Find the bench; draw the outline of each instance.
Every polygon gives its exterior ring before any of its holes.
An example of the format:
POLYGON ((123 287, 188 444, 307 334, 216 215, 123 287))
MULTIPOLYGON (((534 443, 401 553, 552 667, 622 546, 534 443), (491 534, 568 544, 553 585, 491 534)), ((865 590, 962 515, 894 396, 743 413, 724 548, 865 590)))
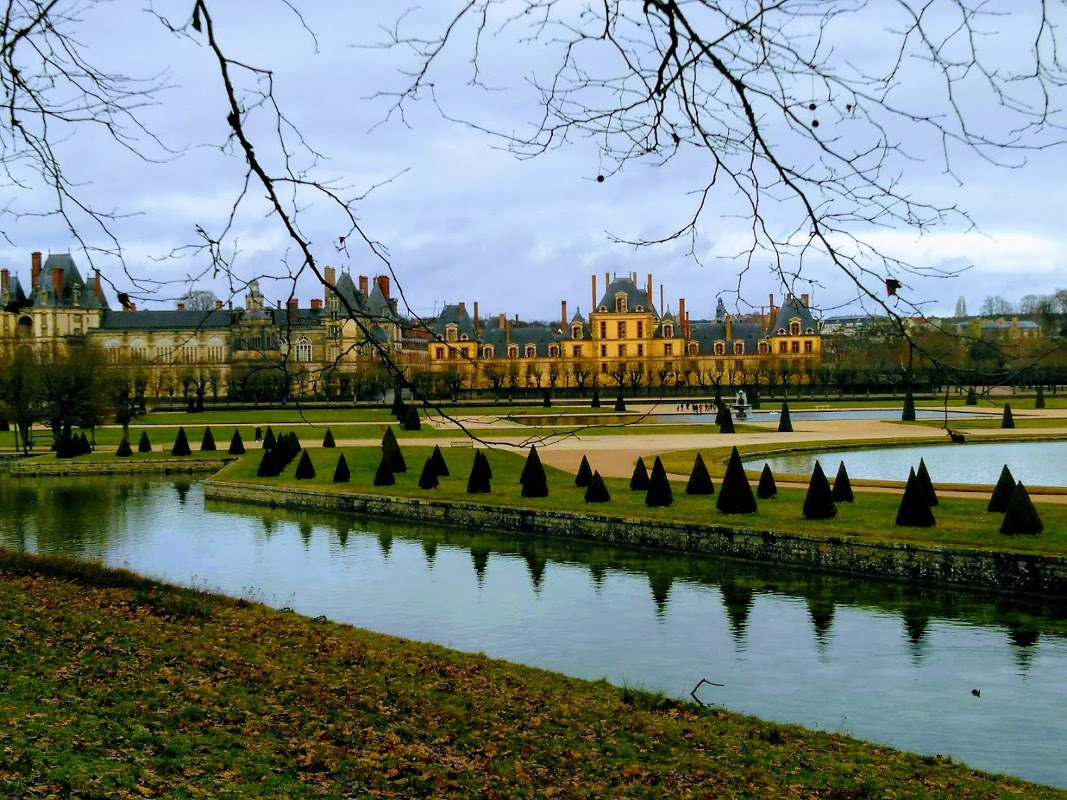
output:
POLYGON ((469 448, 473 447, 473 440, 468 438, 468 439, 457 440, 453 440, 449 443, 451 448, 469 448))

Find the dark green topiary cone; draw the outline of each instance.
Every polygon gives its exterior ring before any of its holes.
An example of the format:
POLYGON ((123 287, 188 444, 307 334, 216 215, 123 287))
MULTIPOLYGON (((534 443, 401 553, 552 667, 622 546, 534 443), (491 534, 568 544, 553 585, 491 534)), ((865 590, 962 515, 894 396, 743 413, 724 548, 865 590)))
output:
POLYGON ((346 483, 350 481, 350 471, 344 454, 342 452, 338 459, 333 478, 333 483, 346 483))
POLYGON ((585 502, 600 503, 610 501, 610 495, 603 480, 598 471, 595 471, 592 475, 584 496, 585 502))
POLYGON ((311 479, 315 477, 316 473, 308 451, 305 449, 303 451, 295 472, 295 477, 300 480, 311 479))
POLYGON ((733 447, 731 453, 720 489, 717 501, 717 509, 724 514, 742 514, 755 513, 758 508, 741 461, 737 448, 733 447))
POLYGON ((915 421, 916 417, 914 401, 913 396, 911 391, 908 391, 905 396, 901 419, 903 421, 915 421))
POLYGON ((138 447, 138 452, 144 453, 151 452, 152 448, 146 431, 142 431, 138 447))
POLYGON ((432 457, 426 459, 418 484, 419 488, 425 490, 433 489, 439 487, 439 481, 437 473, 434 466, 432 457))
POLYGON ((186 434, 183 427, 180 427, 177 437, 171 452, 175 456, 187 456, 191 454, 191 452, 186 434))
POLYGON ((849 477, 844 462, 841 461, 836 475, 831 494, 833 501, 838 502, 854 502, 854 496, 849 477))
POLYGON ((776 486, 773 474, 769 466, 769 464, 765 463, 758 484, 756 493, 759 499, 772 499, 776 496, 777 492, 776 486))
POLYGON ((328 428, 325 433, 322 444, 322 448, 332 448, 336 447, 335 439, 332 433, 331 429, 328 428))
POLYGON ((695 495, 710 495, 714 493, 714 485, 701 454, 697 453, 686 488, 686 494, 695 495))
POLYGON ((586 456, 584 454, 574 482, 576 487, 588 487, 592 479, 592 471, 586 456))
POLYGON ((649 483, 649 476, 642 458, 640 456, 637 461, 630 481, 629 488, 636 491, 647 491, 649 483))
POLYGON ((384 453, 378 466, 373 482, 373 486, 389 486, 395 484, 395 477, 390 467, 388 454, 384 453))
POLYGON ((722 408, 719 432, 723 434, 731 434, 735 433, 735 429, 732 417, 732 412, 728 406, 723 406, 722 408))
POLYGON ((200 451, 216 451, 216 444, 212 433, 210 427, 206 427, 202 439, 200 447, 200 451))
POLYGON ((245 453, 245 449, 243 443, 239 430, 235 428, 228 451, 229 454, 234 455, 240 455, 245 453))
POLYGON ((926 499, 915 473, 911 468, 895 521, 896 526, 915 527, 930 527, 936 524, 931 508, 926 499))
POLYGON ((127 438, 123 437, 116 452, 116 457, 128 457, 132 456, 132 450, 127 438))
POLYGON ((1016 486, 1016 482, 1008 466, 1005 464, 1000 475, 992 494, 987 507, 987 512, 1004 513, 1016 486))
POLYGON ((1016 484, 1007 506, 1003 523, 1000 529, 1000 533, 1006 535, 1032 535, 1042 533, 1043 525, 1031 500, 1024 486, 1021 481, 1016 484))
POLYGON ((788 404, 783 401, 778 428, 778 432, 793 432, 788 404))
POLYGON ((1001 429, 1014 429, 1015 425, 1013 419, 1010 404, 1005 404, 1002 417, 1001 429))
POLYGON ((805 519, 831 519, 836 517, 837 511, 833 498, 831 488, 818 460, 816 460, 805 499, 802 512, 805 519))
POLYGON ((269 450, 274 448, 277 442, 276 438, 271 426, 269 424, 262 440, 262 449, 269 450))
POLYGON ((933 485, 923 458, 920 458, 919 468, 916 472, 916 477, 925 498, 931 507, 938 506, 939 502, 933 485))
POLYGON ((449 476, 450 474, 449 470, 439 446, 435 445, 434 450, 430 458, 435 470, 435 474, 439 477, 449 476))
POLYGON ((663 465, 659 456, 657 456, 650 474, 648 487, 645 501, 647 506, 654 507, 670 506, 673 502, 673 493, 663 465))

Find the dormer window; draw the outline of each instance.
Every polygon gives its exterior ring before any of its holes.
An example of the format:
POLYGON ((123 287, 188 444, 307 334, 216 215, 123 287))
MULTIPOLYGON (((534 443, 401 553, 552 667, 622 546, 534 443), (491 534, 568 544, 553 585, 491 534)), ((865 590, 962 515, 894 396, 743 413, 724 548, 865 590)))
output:
POLYGON ((469 335, 465 333, 459 336, 460 341, 469 341, 469 335))
POLYGON ((725 343, 722 341, 716 341, 713 346, 713 350, 714 354, 719 355, 725 354, 725 343))
POLYGON ((581 324, 573 324, 571 332, 573 340, 579 340, 583 338, 583 329, 581 324))
POLYGON ((71 286, 72 294, 72 302, 73 306, 78 307, 80 304, 80 297, 81 287, 77 285, 71 286))
POLYGON ((662 327, 662 333, 663 337, 668 338, 673 338, 674 332, 673 324, 669 323, 664 323, 662 327))
POLYGON ((625 294, 621 293, 615 296, 615 311, 618 313, 627 313, 627 299, 625 294))
POLYGON ((690 342, 688 346, 688 355, 694 356, 698 354, 699 347, 697 342, 690 342))
POLYGON ((451 323, 446 326, 446 341, 452 342, 457 340, 458 336, 458 327, 455 323, 451 323))
POLYGON ((524 350, 524 354, 526 358, 533 358, 537 356, 536 349, 536 345, 531 343, 526 345, 524 350))
POLYGON ((770 352, 770 348, 769 343, 765 341, 761 341, 758 345, 758 350, 759 354, 764 355, 768 354, 770 352))
POLYGON ((644 309, 641 305, 637 305, 635 308, 635 312, 639 313, 643 313, 644 309))
POLYGON ((733 351, 735 355, 744 355, 744 343, 741 341, 736 341, 734 344, 733 351))
POLYGON ((560 353, 559 345, 555 344, 549 346, 548 350, 549 352, 549 357, 554 358, 558 358, 560 353))
POLYGON ((494 347, 491 345, 485 345, 482 350, 482 358, 494 358, 495 354, 494 347))
POLYGON ((518 358, 519 352, 518 345, 514 344, 508 345, 508 358, 518 358))
POLYGON ((814 335, 815 331, 811 328, 810 327, 805 329, 805 334, 808 335, 814 335))
POLYGON ((790 321, 790 335, 800 335, 801 329, 801 324, 798 318, 790 321))
POLYGON ((608 311, 607 307, 602 305, 596 310, 601 313, 605 313, 608 311))
POLYGON ((786 335, 787 332, 785 328, 779 328, 778 331, 778 335, 782 336, 786 335))

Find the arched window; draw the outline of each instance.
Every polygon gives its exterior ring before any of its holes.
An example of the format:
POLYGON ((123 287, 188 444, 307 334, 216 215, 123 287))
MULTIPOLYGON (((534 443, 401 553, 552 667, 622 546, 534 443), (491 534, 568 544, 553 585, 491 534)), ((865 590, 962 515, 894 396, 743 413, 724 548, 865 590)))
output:
POLYGON ((691 342, 688 346, 688 355, 697 355, 698 353, 699 347, 697 342, 691 342))
POLYGON ((309 337, 300 337, 297 341, 295 352, 295 357, 297 362, 310 362, 312 359, 312 346, 309 337))
POLYGON ((625 294, 620 293, 616 295, 615 302, 615 311, 618 313, 627 313, 627 299, 625 294))
POLYGON ((639 305, 638 304, 635 308, 635 312, 640 313, 642 313, 644 310, 643 306, 639 305))
POLYGON ((787 332, 785 328, 779 328, 778 331, 778 335, 784 336, 787 332))
POLYGON ((495 353, 493 345, 485 345, 482 350, 482 357, 490 359, 494 357, 495 353))
POLYGON ((464 333, 459 337, 460 341, 469 341, 469 335, 465 333, 464 333))
POLYGON ((744 355, 744 341, 735 341, 734 344, 733 351, 735 355, 744 355))
POLYGON ((583 329, 581 324, 574 324, 571 331, 572 339, 579 340, 583 338, 583 329))
POLYGON ((662 333, 663 337, 668 338, 673 338, 674 332, 673 325, 670 323, 664 323, 662 329, 662 333))
POLYGON ((454 323, 449 323, 446 327, 446 341, 456 341, 458 334, 458 326, 454 323))
POLYGON ((800 335, 801 329, 801 325, 799 320, 791 320, 790 325, 790 335, 800 335))
POLYGON ((518 358, 519 353, 519 349, 517 344, 512 344, 508 346, 508 358, 518 358))
POLYGON ((721 341, 716 341, 713 346, 713 350, 714 354, 719 355, 725 354, 725 343, 721 341))
POLYGON ((815 331, 811 328, 810 327, 805 329, 805 334, 808 335, 814 335, 815 331))
POLYGON ((560 352, 559 345, 553 344, 548 347, 549 357, 555 358, 559 358, 560 352))
POLYGON ((536 348, 535 344, 530 343, 526 345, 524 350, 524 354, 526 358, 533 358, 537 356, 536 348))

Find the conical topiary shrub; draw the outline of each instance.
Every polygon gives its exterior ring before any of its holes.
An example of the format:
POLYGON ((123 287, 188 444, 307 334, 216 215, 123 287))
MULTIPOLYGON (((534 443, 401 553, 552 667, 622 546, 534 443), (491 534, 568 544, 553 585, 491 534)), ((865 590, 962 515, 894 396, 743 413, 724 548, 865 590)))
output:
POLYGON ((657 456, 650 474, 645 502, 648 507, 660 507, 672 505, 673 500, 673 493, 663 465, 659 456, 657 456))
POLYGON ((350 472, 345 455, 341 453, 338 459, 333 478, 333 483, 346 483, 350 481, 350 472))
POLYGON ((610 501, 610 495, 603 480, 598 471, 595 471, 591 477, 584 496, 586 502, 600 503, 610 501))
POLYGON ((836 517, 837 513, 836 505, 833 499, 831 488, 818 460, 816 460, 810 480, 802 511, 804 519, 830 519, 836 517))
POLYGON ((649 476, 645 464, 640 456, 636 463, 630 482, 629 486, 631 490, 640 491, 644 491, 648 489, 649 481, 649 476))
POLYGON ((132 450, 128 440, 124 435, 116 452, 116 457, 128 457, 132 456, 132 450))
POLYGON ((432 457, 426 459, 418 484, 419 488, 426 490, 437 488, 439 485, 438 475, 434 466, 432 457))
POLYGON ((969 387, 967 392, 965 401, 965 405, 972 406, 977 405, 977 399, 975 391, 973 387, 969 387))
POLYGON ((409 404, 406 408, 403 420, 403 429, 407 431, 416 431, 421 430, 421 421, 419 412, 417 406, 409 404))
POLYGON ((1031 500, 1024 486, 1021 481, 1016 484, 1007 506, 1003 523, 1000 529, 1000 533, 1006 535, 1027 535, 1038 534, 1043 531, 1043 525, 1031 500))
POLYGON ((1015 489, 1016 482, 1008 466, 1005 464, 1000 475, 992 494, 987 507, 987 512, 1003 513, 1006 511, 1008 503, 1015 489))
POLYGON ((854 502, 854 496, 849 477, 844 462, 841 461, 836 475, 831 494, 833 501, 838 502, 854 502))
POLYGON ((710 495, 714 493, 714 485, 708 470, 701 454, 697 453, 686 488, 686 494, 695 495, 710 495))
POLYGON ((905 396, 901 420, 904 421, 915 421, 916 417, 914 401, 912 392, 908 391, 905 396))
POLYGON ((476 450, 472 467, 467 486, 467 493, 473 494, 480 493, 491 493, 491 488, 490 480, 491 474, 487 459, 481 450, 476 450))
POLYGON ((300 480, 311 479, 315 477, 316 473, 308 451, 304 449, 295 471, 295 478, 300 480))
POLYGON ((398 444, 389 427, 386 434, 383 438, 382 453, 388 460, 391 472, 396 473, 402 473, 406 472, 406 462, 398 444))
POLYGON ((592 471, 586 456, 584 454, 574 482, 576 487, 588 487, 592 478, 592 471))
POLYGON ((908 478, 895 521, 896 526, 915 527, 930 527, 936 524, 931 508, 926 499, 916 476, 913 467, 909 472, 908 478))
POLYGON ((143 453, 151 452, 152 448, 147 432, 143 430, 138 445, 138 452, 143 453))
POLYGON ((793 432, 788 404, 783 401, 778 428, 778 432, 793 432))
POLYGON ((228 451, 229 454, 234 455, 240 455, 245 453, 245 449, 243 443, 239 430, 235 428, 228 451))
POLYGON ((773 474, 769 466, 766 462, 765 464, 758 483, 756 494, 759 499, 771 499, 775 497, 777 493, 776 485, 773 474))
POLYGON ((600 408, 601 404, 599 390, 595 388, 592 393, 591 400, 591 408, 600 408))
POLYGON ((549 493, 547 483, 547 477, 535 447, 531 447, 524 470, 525 478, 522 482, 521 496, 526 497, 547 497, 549 493))
POLYGON ((753 383, 748 392, 748 400, 752 410, 761 410, 761 406, 758 386, 753 383))
POLYGON ((536 445, 532 445, 526 461, 525 460, 524 466, 519 478, 519 483, 525 483, 531 472, 541 468, 539 456, 537 453, 536 445))
POLYGON ((276 438, 271 426, 269 424, 263 436, 262 447, 263 449, 268 450, 274 448, 277 442, 276 438))
POLYGON ((331 429, 327 428, 326 432, 325 432, 322 444, 322 448, 332 448, 336 447, 335 439, 332 433, 331 429))
POLYGON ((1038 386, 1036 395, 1035 400, 1035 409, 1044 409, 1046 406, 1045 402, 1045 398, 1042 386, 1038 386))
POLYGON ((450 475, 449 470, 439 446, 435 445, 434 450, 430 458, 437 476, 442 477, 450 475))
POLYGON ((172 448, 171 454, 175 456, 185 456, 190 455, 191 452, 186 434, 183 427, 180 427, 176 440, 172 448))
POLYGON ((84 432, 79 435, 79 454, 82 455, 90 454, 92 452, 92 448, 84 432))
POLYGON ((395 484, 395 478, 390 466, 388 454, 383 452, 383 454, 377 469, 373 482, 373 486, 389 486, 395 484))
POLYGON ((731 434, 735 433, 735 429, 732 417, 732 412, 728 406, 723 406, 720 418, 721 418, 719 432, 723 434, 731 434))
POLYGON ((271 450, 264 450, 257 472, 257 477, 275 477, 279 475, 281 471, 276 457, 271 450))
POLYGON ((206 427, 202 439, 200 447, 200 451, 216 451, 216 444, 210 427, 206 427))
POLYGON ((1001 429, 1014 429, 1015 425, 1013 419, 1010 404, 1005 404, 1002 417, 1001 425, 1001 429))
POLYGON ((552 406, 551 392, 545 391, 543 398, 543 407, 548 408, 552 406))
POLYGON ((614 406, 614 410, 617 412, 624 412, 627 410, 621 387, 614 406))
POLYGON ((733 447, 731 453, 717 499, 717 509, 724 514, 742 514, 755 513, 758 508, 741 461, 737 448, 733 447))
POLYGON ((939 505, 937 495, 923 458, 920 458, 920 463, 916 475, 917 480, 929 505, 933 507, 939 505))

